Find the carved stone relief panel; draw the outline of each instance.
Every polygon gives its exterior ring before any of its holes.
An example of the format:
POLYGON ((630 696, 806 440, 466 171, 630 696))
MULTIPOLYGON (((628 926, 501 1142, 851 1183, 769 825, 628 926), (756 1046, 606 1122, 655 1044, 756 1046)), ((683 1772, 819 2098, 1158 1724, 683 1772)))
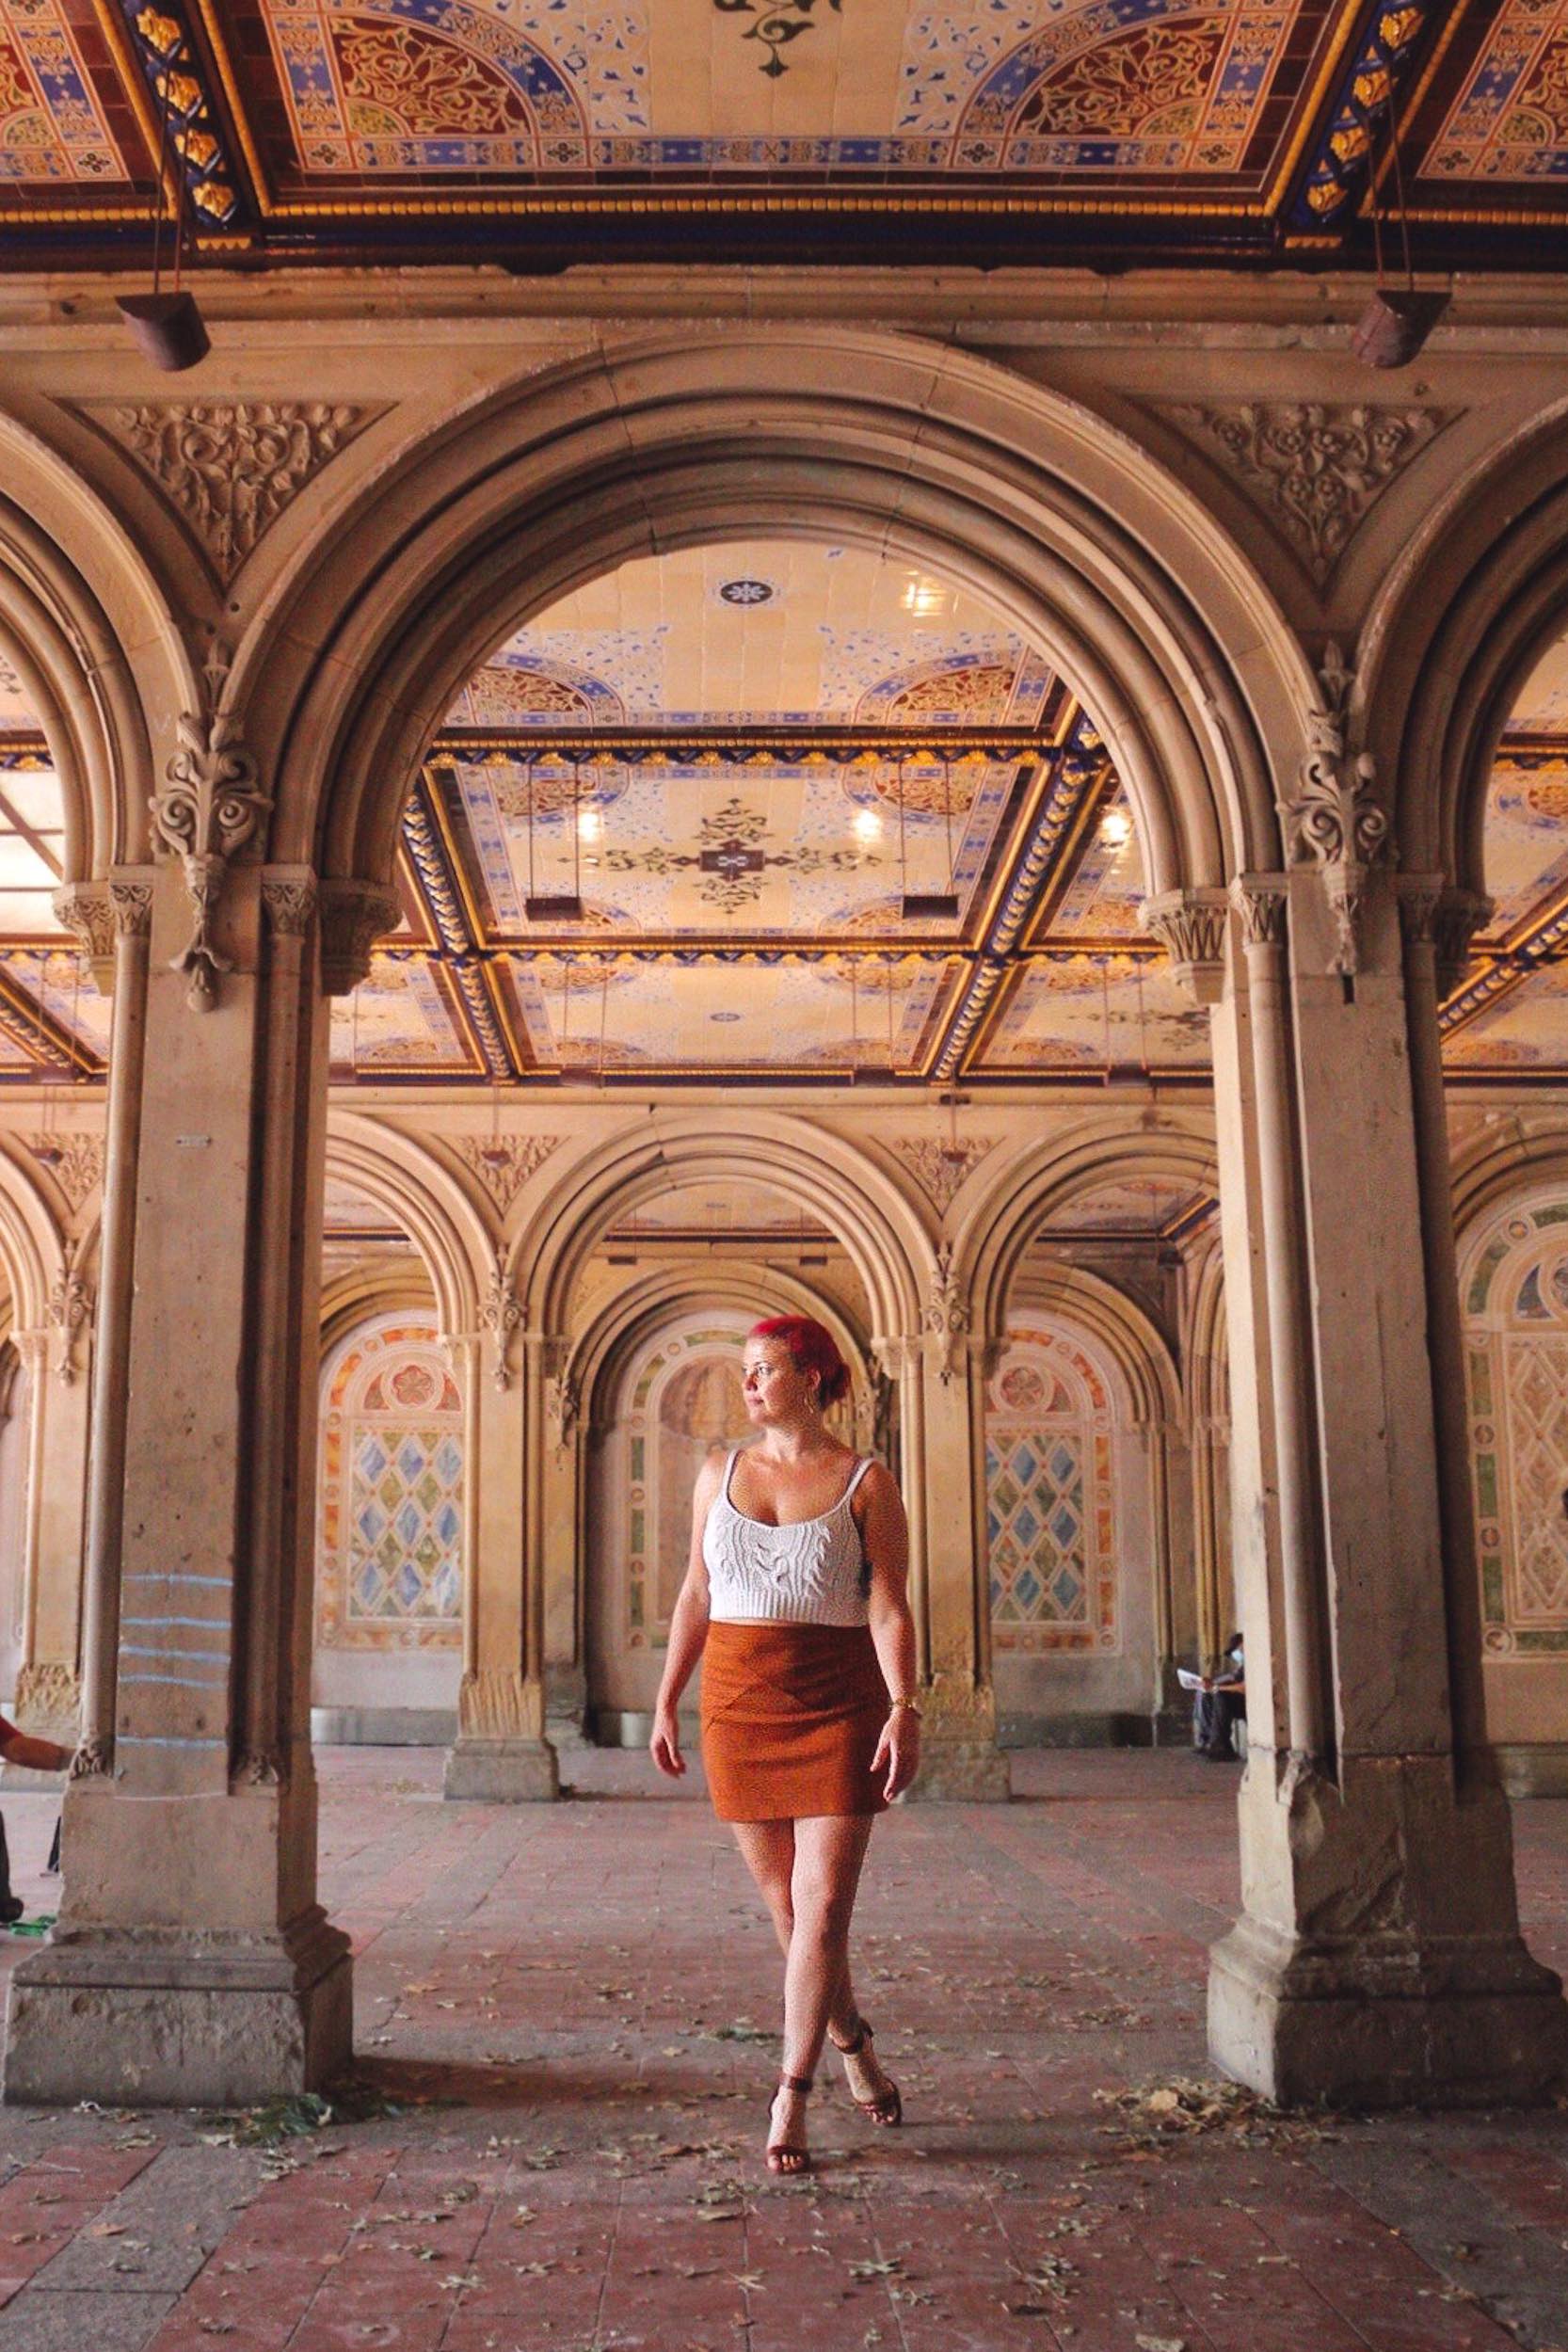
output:
POLYGON ((121 404, 85 408, 91 421, 129 450, 181 513, 212 560, 220 581, 226 585, 271 525, 304 488, 381 409, 338 402, 231 401, 121 404))
POLYGON ((1396 479, 1461 412, 1424 407, 1257 400, 1240 403, 1159 404, 1152 412, 1181 429, 1228 477, 1290 546, 1318 587, 1324 588, 1370 509, 1396 479))

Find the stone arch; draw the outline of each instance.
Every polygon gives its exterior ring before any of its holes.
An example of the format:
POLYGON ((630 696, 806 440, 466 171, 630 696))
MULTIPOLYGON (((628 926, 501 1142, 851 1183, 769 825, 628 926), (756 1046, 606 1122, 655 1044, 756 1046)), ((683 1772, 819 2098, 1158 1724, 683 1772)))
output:
POLYGON ((892 1180, 854 1147, 832 1134, 784 1114, 757 1112, 736 1119, 720 1112, 651 1115, 639 1128, 616 1136, 576 1163, 541 1201, 532 1225, 515 1240, 510 1269, 531 1327, 552 1336, 567 1335, 573 1289, 588 1256, 611 1223, 671 1185, 740 1176, 769 1187, 830 1224, 860 1276, 873 1319, 872 1342, 918 1330, 930 1250, 917 1217, 892 1180))
MULTIPOLYGON (((51 1289, 64 1264, 65 1234, 39 1184, 23 1163, 20 1152, 8 1141, 0 1144, 0 1253, 10 1286, 17 1327, 41 1329, 46 1321, 51 1289)), ((80 1256, 86 1264, 96 1227, 82 1241, 80 1256)))
POLYGON ((989 1337, 1000 1334, 1019 1264, 1047 1215, 1098 1186, 1127 1176, 1169 1175, 1218 1193, 1218 1174, 1213 1141, 1196 1127, 1128 1125, 1122 1120, 1101 1118, 1017 1150, 989 1174, 989 1182, 972 1198, 953 1242, 953 1272, 962 1295, 969 1298, 973 1330, 989 1337))
POLYGON ((836 1302, 797 1275, 771 1267, 722 1263, 701 1268, 665 1268, 649 1272, 606 1304, 573 1341, 569 1370, 585 1404, 602 1382, 613 1377, 621 1356, 687 1304, 744 1306, 754 1302, 758 1320, 768 1313, 809 1314, 827 1327, 851 1368, 870 1354, 870 1339, 836 1302))
POLYGON ((435 1317, 436 1309, 434 1284, 397 1268, 386 1268, 372 1273, 349 1272, 324 1286, 321 1303, 321 1349, 324 1361, 360 1326, 387 1314, 435 1317))
POLYGON ((1555 1181, 1568 1189, 1568 1120, 1560 1116, 1542 1122, 1526 1112, 1514 1115, 1496 1129, 1488 1130, 1456 1156, 1453 1176, 1455 1223, 1462 1275, 1478 1228, 1496 1211, 1528 1192, 1555 1181))
POLYGON ((1054 1320, 1077 1326, 1121 1375, 1134 1427, 1181 1430, 1185 1416, 1181 1386, 1169 1347, 1145 1311, 1113 1282, 1087 1269, 1059 1263, 1016 1277, 1006 1309, 1012 1316, 1038 1312, 1054 1320))
POLYGON ((148 802, 156 783, 152 743, 172 742, 177 716, 202 707, 194 661, 178 629, 172 601, 117 518, 61 457, 12 417, 0 415, 0 646, 39 715, 60 783, 64 815, 66 876, 73 880, 101 875, 115 862, 137 862, 147 855, 148 802))
POLYGON ((1411 872, 1437 873, 1466 891, 1485 895, 1484 818, 1491 770, 1498 740, 1529 669, 1568 626, 1568 408, 1559 405, 1517 445, 1475 468, 1433 514, 1393 573, 1364 632, 1357 696, 1367 716, 1368 745, 1393 782, 1393 813, 1401 863, 1411 872), (1447 583, 1447 593, 1434 593, 1434 574, 1447 583))
POLYGON ((490 1240, 471 1199, 442 1165, 408 1138, 367 1120, 345 1114, 334 1116, 328 1130, 327 1157, 328 1173, 340 1175, 398 1220, 407 1229, 424 1264, 433 1290, 439 1329, 449 1338, 476 1329, 486 1268, 492 1255, 490 1240))
POLYGON ((1139 815, 1153 890, 1219 885, 1236 870, 1279 864, 1272 765, 1304 751, 1315 686, 1268 586, 1179 481, 1077 403, 969 355, 884 333, 785 328, 637 345, 548 370, 466 413, 390 470, 334 529, 331 550, 310 549, 258 612, 239 658, 256 743, 280 787, 272 855, 318 864, 328 876, 388 879, 403 791, 461 682, 508 631, 581 583, 631 557, 760 531, 874 545, 935 565, 984 595, 1056 664, 1102 728, 1139 815))

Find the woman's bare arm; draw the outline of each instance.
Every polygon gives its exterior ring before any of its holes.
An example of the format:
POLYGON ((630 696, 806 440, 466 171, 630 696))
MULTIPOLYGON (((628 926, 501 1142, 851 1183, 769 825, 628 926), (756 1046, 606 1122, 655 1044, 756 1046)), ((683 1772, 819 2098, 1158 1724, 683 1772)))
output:
POLYGON ((70 1763, 70 1751, 54 1742, 12 1729, 8 1737, 0 1740, 0 1760, 22 1767, 45 1771, 64 1770, 70 1763))
POLYGON ((680 1749, 677 1711, 680 1699, 702 1655, 709 1623, 710 1595, 708 1572, 703 1554, 703 1538, 708 1513, 720 1488, 726 1457, 722 1450, 712 1451, 698 1477, 694 1495, 691 1544, 686 1573, 672 1615, 670 1632, 649 1746, 655 1766, 670 1777, 681 1776, 686 1768, 680 1749))
MULTIPOLYGON (((864 1496, 863 1512, 857 1514, 871 1578, 868 1615, 872 1640, 890 1697, 896 1699, 915 1696, 917 1680, 916 1635, 908 1600, 908 1536, 906 1517, 896 1481, 883 1464, 876 1464, 867 1472, 856 1497, 864 1496)), ((920 1720, 908 1707, 895 1707, 890 1713, 872 1764, 873 1772, 888 1767, 885 1793, 891 1800, 912 1783, 920 1762, 920 1720)))

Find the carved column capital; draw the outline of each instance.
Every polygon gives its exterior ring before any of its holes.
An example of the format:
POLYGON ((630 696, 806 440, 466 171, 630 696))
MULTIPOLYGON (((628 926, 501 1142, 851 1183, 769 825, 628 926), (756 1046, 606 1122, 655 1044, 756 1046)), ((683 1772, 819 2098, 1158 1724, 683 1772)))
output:
POLYGON ((1139 910, 1140 927, 1159 939, 1170 956, 1175 974, 1201 1004, 1217 1003, 1223 992, 1224 973, 1224 943, 1229 903, 1224 891, 1211 888, 1172 890, 1144 901, 1139 910))
POLYGON ((1230 901, 1240 920, 1244 947, 1283 947, 1287 936, 1288 882, 1284 874, 1246 873, 1236 876, 1230 886, 1230 901))
POLYGON ((87 954, 97 977, 101 968, 111 968, 116 926, 110 897, 110 886, 102 880, 61 884, 51 895, 51 904, 56 917, 74 936, 87 954))
POLYGON ((114 935, 118 937, 147 937, 152 933, 152 874, 150 869, 126 868, 111 872, 107 886, 114 935))
POLYGON ((1401 927, 1406 946, 1432 948, 1438 1003, 1443 1003, 1462 986, 1468 973, 1472 938, 1491 920, 1494 903, 1480 894, 1448 887, 1441 874, 1403 876, 1398 888, 1401 927))
POLYGON ((263 904, 268 927, 274 936, 297 939, 306 936, 318 904, 318 882, 312 870, 305 867, 268 867, 263 876, 263 904))
POLYGON ((395 888, 357 879, 327 879, 318 885, 322 933, 322 968, 324 988, 329 996, 348 996, 367 976, 375 944, 396 929, 401 918, 401 905, 395 888))

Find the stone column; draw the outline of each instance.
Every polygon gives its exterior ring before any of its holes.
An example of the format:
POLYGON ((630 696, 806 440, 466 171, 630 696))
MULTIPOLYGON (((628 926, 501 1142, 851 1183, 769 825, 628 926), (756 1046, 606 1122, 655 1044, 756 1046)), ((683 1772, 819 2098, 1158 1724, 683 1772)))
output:
POLYGON ((474 1383, 476 1442, 469 1471, 478 1500, 456 1740, 446 1760, 444 1796, 506 1801, 552 1800, 560 1794, 557 1758, 544 1730, 541 1469, 545 1416, 539 1338, 532 1333, 515 1344, 520 1315, 499 1256, 485 1306, 487 1365, 474 1383))
POLYGON ((995 1696, 991 1679, 990 1608, 984 1480, 985 1346, 968 1330, 968 1319, 940 1271, 925 1333, 905 1351, 902 1368, 911 1409, 903 1414, 905 1496, 911 1504, 911 1595, 919 1630, 924 1717, 921 1768, 913 1792, 920 1798, 1005 1801, 1011 1793, 1010 1766, 997 1745, 995 1696))
MULTIPOLYGON (((1480 1577, 1476 1553, 1464 1333, 1460 1308, 1452 1183, 1438 1021, 1439 1005, 1463 980, 1470 937, 1490 914, 1490 904, 1466 893, 1444 890, 1440 877, 1402 876, 1400 890, 1423 1251, 1429 1304, 1428 1337, 1438 1453, 1439 1488, 1456 1752, 1464 1784, 1497 1777, 1486 1726, 1480 1577)), ((1504 1807, 1500 1823, 1511 1835, 1512 1821, 1504 1807)))
MULTIPOLYGON (((20 1728, 74 1750, 79 1736, 81 1690, 78 1668, 82 1608, 84 1528, 88 1429, 91 1292, 75 1270, 73 1244, 68 1242, 51 1291, 46 1329, 12 1333, 13 1343, 27 1368, 29 1398, 28 1461, 24 1527, 22 1650, 15 1692, 15 1718, 20 1728)), ((6 1781, 24 1777, 15 1767, 6 1767, 6 1781)))
MULTIPOLYGON (((223 719, 193 729, 169 774, 185 785, 192 832, 180 844, 176 814, 159 808, 159 826, 182 853, 152 878, 145 1052, 136 1118, 111 1126, 110 1193, 131 1183, 134 1269, 124 1344, 126 1402, 120 1509, 94 1523, 119 1595, 111 1747, 83 1748, 68 1795, 68 1873, 57 1928, 12 1974, 4 2085, 7 2100, 232 2103, 299 2091, 331 2078, 351 2054, 348 1944, 315 1902, 315 1797, 308 1735, 319 1249, 324 1176, 326 1030, 310 876, 231 862, 261 798, 223 719)), ((322 959, 344 985, 364 964, 339 937, 344 916, 361 945, 396 917, 385 894, 332 884, 322 959)), ((99 1640, 109 1613, 94 1594, 99 1640)), ((109 1672, 97 1657, 95 1698, 109 1672)))
POLYGON ((122 1521, 137 1164, 144 1080, 153 870, 129 867, 114 870, 104 893, 112 961, 94 958, 95 970, 112 989, 104 1189, 99 1257, 83 1608, 81 1744, 72 1767, 73 1776, 89 1778, 107 1770, 113 1745, 120 1605, 120 1549, 122 1521))
POLYGON ((1227 2071, 1283 2102, 1490 2104, 1547 2096, 1568 2067, 1568 2016, 1557 1979, 1528 1956, 1518 1933, 1506 1816, 1495 1789, 1468 1796, 1456 1771, 1448 1588, 1442 1547, 1417 1134, 1399 925, 1366 768, 1334 753, 1303 797, 1335 795, 1334 822, 1296 827, 1302 860, 1287 876, 1243 880, 1226 997, 1214 1023, 1231 1372, 1236 1558, 1248 1663, 1249 1760, 1241 1789, 1243 1915, 1212 1954, 1209 2049, 1227 2071))
POLYGON ((1191 1738, 1192 1703, 1176 1680, 1176 1668, 1193 1655, 1197 1646, 1197 1614, 1193 1560, 1193 1521, 1190 1454, 1182 1443, 1182 1430, 1160 1417, 1144 1424, 1139 1432, 1146 1447, 1149 1466, 1156 1632, 1156 1654, 1150 1722, 1153 1743, 1158 1746, 1185 1745, 1191 1738))
POLYGON ((589 1543, 589 1456, 602 1442, 601 1432, 590 1431, 582 1418, 576 1386, 568 1369, 547 1386, 546 1440, 543 1456, 542 1587, 546 1735, 554 1745, 584 1745, 587 1693, 584 1645, 584 1592, 589 1543))

